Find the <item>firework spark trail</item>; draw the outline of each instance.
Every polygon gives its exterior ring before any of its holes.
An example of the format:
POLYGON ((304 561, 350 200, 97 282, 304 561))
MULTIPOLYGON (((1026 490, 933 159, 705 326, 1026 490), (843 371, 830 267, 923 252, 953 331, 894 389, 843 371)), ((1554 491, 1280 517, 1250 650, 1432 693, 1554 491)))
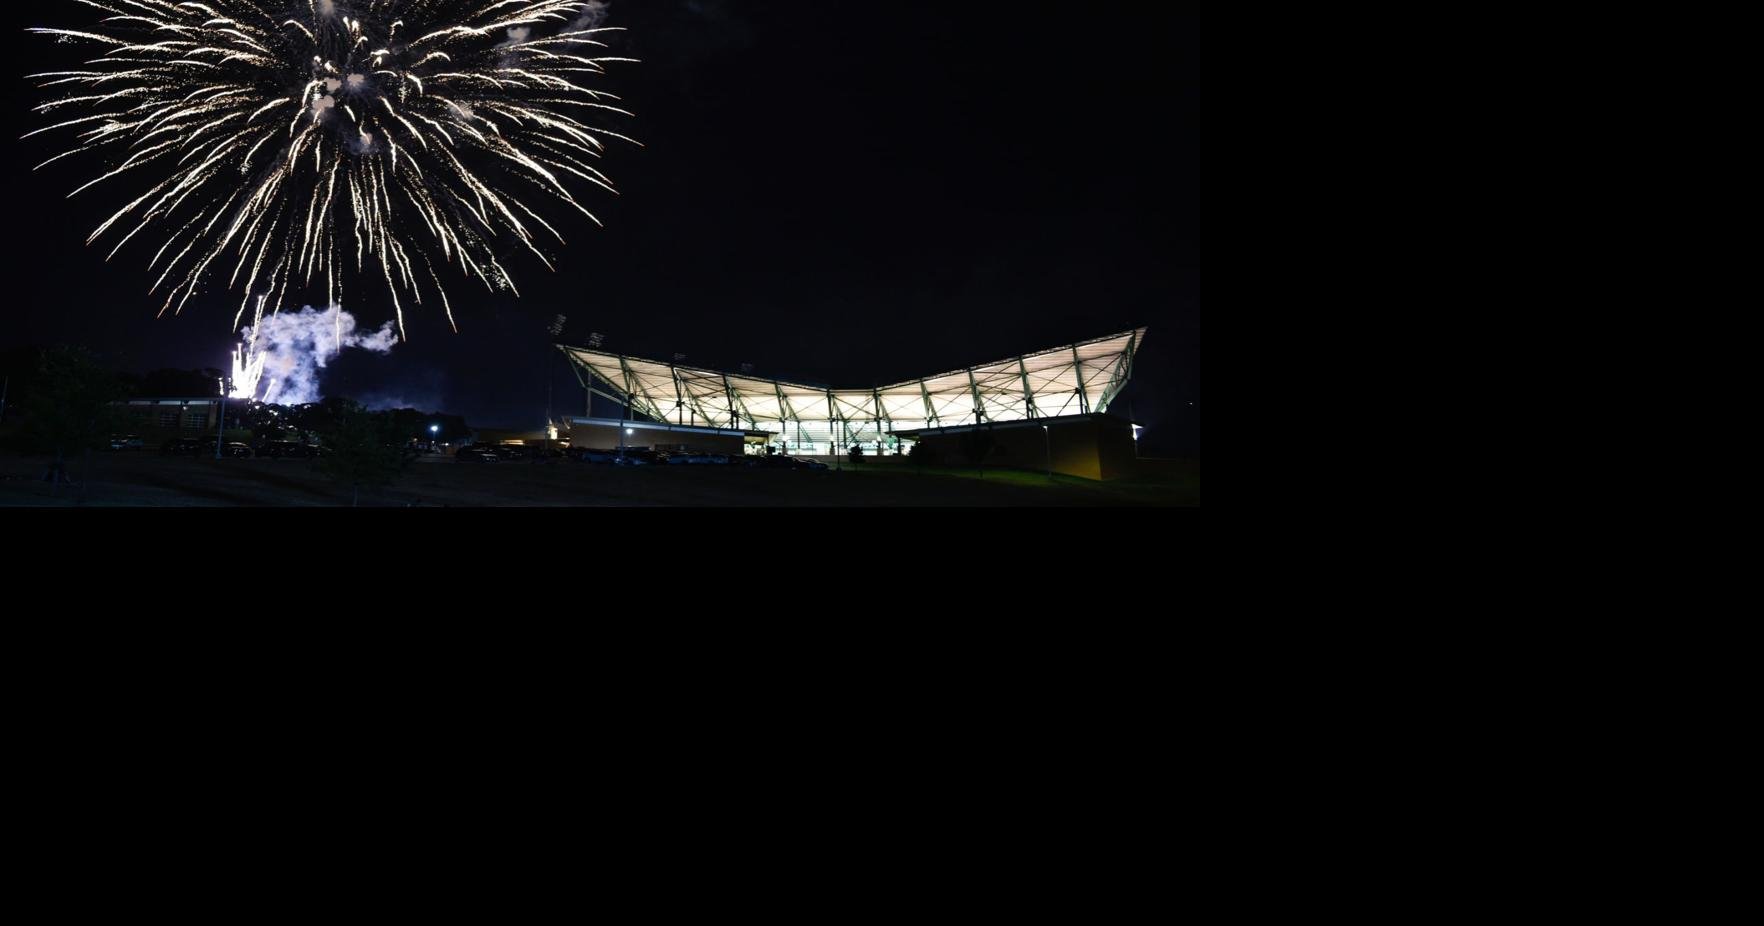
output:
POLYGON ((254 326, 322 278, 328 305, 344 293, 339 271, 349 268, 386 286, 402 338, 405 304, 425 305, 424 289, 438 295, 450 325, 457 329, 438 263, 495 291, 519 293, 496 245, 511 239, 553 270, 557 261, 541 245, 564 237, 533 205, 540 196, 599 221, 569 188, 572 179, 616 193, 608 178, 588 162, 603 157, 607 139, 632 140, 584 120, 584 112, 606 111, 626 116, 615 95, 581 85, 582 75, 604 76, 607 64, 634 60, 598 54, 606 3, 594 0, 297 0, 292 7, 245 0, 74 0, 108 15, 88 30, 36 28, 27 31, 96 45, 103 51, 81 69, 31 75, 66 93, 35 108, 58 120, 25 136, 61 129, 76 132, 74 146, 37 166, 89 151, 108 156, 107 168, 69 195, 145 176, 149 189, 102 222, 87 243, 118 229, 111 257, 148 228, 164 233, 148 266, 158 272, 151 293, 170 283, 160 310, 179 312, 217 271, 243 293, 233 328, 255 302, 254 326))
POLYGON ((248 345, 238 345, 234 350, 232 365, 232 389, 229 394, 230 398, 255 399, 268 355, 264 353, 250 354, 248 345))

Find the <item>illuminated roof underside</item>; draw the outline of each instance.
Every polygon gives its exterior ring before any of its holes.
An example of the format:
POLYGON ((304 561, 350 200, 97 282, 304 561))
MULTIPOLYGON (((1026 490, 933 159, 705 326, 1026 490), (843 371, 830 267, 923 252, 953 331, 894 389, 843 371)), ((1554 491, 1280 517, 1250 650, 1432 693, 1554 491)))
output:
POLYGON ((614 401, 629 401, 634 409, 657 421, 781 433, 786 439, 804 442, 864 442, 884 439, 889 432, 1104 412, 1127 383, 1134 355, 1147 329, 1140 328, 1107 337, 873 389, 829 389, 558 345, 584 371, 611 389, 614 401))

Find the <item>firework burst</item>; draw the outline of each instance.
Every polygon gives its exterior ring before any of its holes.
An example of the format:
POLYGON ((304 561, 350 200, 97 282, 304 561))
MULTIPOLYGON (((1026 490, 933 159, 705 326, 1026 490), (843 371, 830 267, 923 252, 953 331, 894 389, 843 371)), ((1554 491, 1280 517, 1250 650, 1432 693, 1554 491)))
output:
POLYGON ((390 294, 402 338, 405 302, 438 296, 450 324, 454 321, 443 277, 450 273, 519 295, 495 245, 514 240, 555 270, 544 248, 565 240, 536 208, 543 201, 570 207, 599 224, 571 189, 591 186, 617 192, 596 166, 608 139, 632 140, 590 122, 608 113, 630 116, 611 94, 584 86, 622 58, 599 55, 601 3, 590 0, 215 0, 175 3, 158 0, 74 0, 107 14, 91 31, 39 28, 29 31, 104 47, 79 69, 31 75, 62 95, 35 108, 57 121, 26 136, 60 129, 77 133, 74 146, 37 166, 90 151, 109 156, 105 171, 68 195, 73 196, 101 182, 140 179, 146 189, 97 227, 87 242, 115 238, 107 259, 138 236, 152 251, 153 293, 166 292, 160 312, 177 311, 215 279, 242 296, 232 326, 279 311, 289 297, 323 286, 328 305, 341 301, 342 274, 378 279, 390 294))

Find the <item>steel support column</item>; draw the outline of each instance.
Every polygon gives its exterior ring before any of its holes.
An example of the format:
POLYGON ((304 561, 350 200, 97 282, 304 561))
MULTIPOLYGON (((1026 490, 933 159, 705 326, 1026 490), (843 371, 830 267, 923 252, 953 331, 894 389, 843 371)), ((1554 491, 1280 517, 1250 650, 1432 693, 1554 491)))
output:
POLYGON ((1073 367, 1081 404, 1081 412, 1087 416, 1090 412, 1088 395, 1084 379, 1084 373, 1081 360, 1076 345, 1072 349, 1074 363, 1073 367))
MULTIPOLYGON (((656 420, 665 423, 666 417, 665 412, 649 391, 630 369, 623 355, 618 358, 627 380, 627 391, 630 392, 630 386, 634 384, 637 390, 648 404, 644 412, 656 420)), ((634 401, 636 397, 635 393, 631 393, 634 401)))
POLYGON ((970 384, 976 419, 974 424, 979 425, 985 418, 983 404, 972 367, 966 369, 970 384))

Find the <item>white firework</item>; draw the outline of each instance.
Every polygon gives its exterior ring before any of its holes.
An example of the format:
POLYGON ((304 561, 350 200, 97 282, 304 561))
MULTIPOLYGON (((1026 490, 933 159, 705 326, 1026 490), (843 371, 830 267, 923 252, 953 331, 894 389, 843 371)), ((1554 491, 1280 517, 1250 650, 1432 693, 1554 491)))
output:
POLYGON ((29 134, 65 129, 78 133, 74 146, 37 166, 86 152, 109 156, 105 171, 69 195, 114 178, 139 179, 146 188, 96 228, 87 243, 112 232, 115 253, 138 235, 152 241, 153 292, 167 291, 159 312, 178 311, 213 278, 242 294, 233 327, 253 309, 253 324, 301 293, 323 287, 327 305, 340 303, 344 273, 378 278, 390 294, 401 338, 404 334, 404 297, 422 305, 425 294, 438 296, 451 325, 454 317, 442 275, 455 272, 492 290, 518 292, 494 245, 516 241, 554 271, 545 247, 564 244, 563 234, 538 211, 542 200, 594 217, 571 189, 587 185, 617 193, 596 162, 609 139, 632 140, 590 122, 596 114, 632 115, 609 102, 618 97, 582 84, 605 74, 606 64, 634 60, 597 54, 603 4, 592 0, 315 0, 274 3, 245 1, 73 0, 109 15, 88 30, 37 28, 29 31, 102 46, 105 52, 76 69, 31 75, 66 93, 35 108, 61 120, 29 134))

